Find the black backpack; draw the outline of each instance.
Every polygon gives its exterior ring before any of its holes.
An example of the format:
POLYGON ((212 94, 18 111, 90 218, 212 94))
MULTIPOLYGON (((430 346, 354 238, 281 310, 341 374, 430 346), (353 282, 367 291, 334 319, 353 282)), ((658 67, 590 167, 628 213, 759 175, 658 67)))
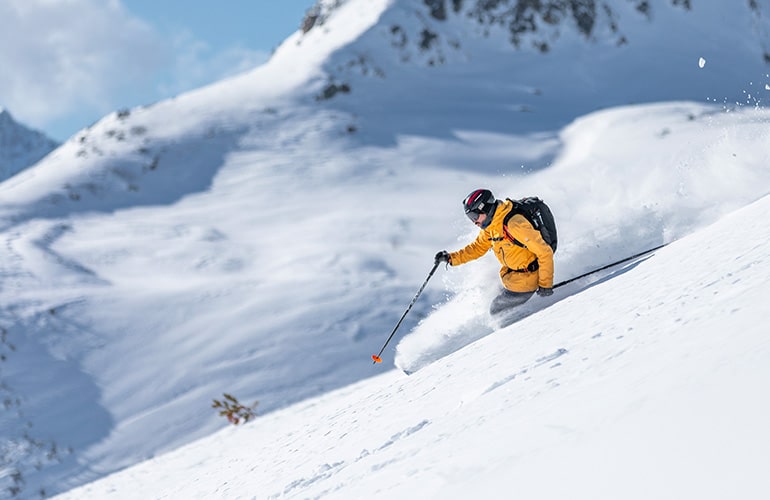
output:
POLYGON ((552 249, 555 253, 557 246, 557 232, 554 218, 550 209, 543 201, 536 197, 528 197, 518 200, 507 199, 512 202, 513 207, 504 219, 503 224, 506 236, 515 244, 522 247, 526 246, 515 239, 508 233, 507 224, 511 217, 518 214, 523 215, 535 229, 540 231, 543 239, 552 249))

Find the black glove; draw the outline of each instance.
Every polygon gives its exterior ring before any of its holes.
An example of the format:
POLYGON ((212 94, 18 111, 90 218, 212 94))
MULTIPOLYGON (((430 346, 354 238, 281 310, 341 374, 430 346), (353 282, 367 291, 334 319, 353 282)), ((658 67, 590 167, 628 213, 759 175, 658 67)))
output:
POLYGON ((541 297, 545 297, 550 296, 553 294, 553 290, 554 289, 550 288, 539 287, 537 290, 537 295, 541 297))
POLYGON ((450 255, 449 254, 446 250, 442 250, 435 255, 435 264, 441 263, 442 262, 451 263, 450 255))

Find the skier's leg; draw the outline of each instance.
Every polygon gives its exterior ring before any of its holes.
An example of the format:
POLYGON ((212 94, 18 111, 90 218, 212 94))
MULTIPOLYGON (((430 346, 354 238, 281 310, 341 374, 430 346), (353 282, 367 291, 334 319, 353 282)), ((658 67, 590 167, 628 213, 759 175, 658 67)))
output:
POLYGON ((501 312, 518 306, 526 302, 535 292, 513 292, 508 290, 504 290, 490 303, 490 314, 495 315, 501 312))

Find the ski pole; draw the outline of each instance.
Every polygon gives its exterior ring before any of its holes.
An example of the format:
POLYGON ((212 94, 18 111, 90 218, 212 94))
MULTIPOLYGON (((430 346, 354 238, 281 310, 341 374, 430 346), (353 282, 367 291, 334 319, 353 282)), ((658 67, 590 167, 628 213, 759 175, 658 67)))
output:
POLYGON ((431 278, 437 269, 440 262, 436 261, 433 267, 422 285, 403 314, 378 354, 372 355, 373 363, 374 364, 382 362, 381 355, 388 344, 400 326, 402 322, 413 306, 431 278))
POLYGON ((634 255, 612 263, 570 279, 558 283, 553 286, 554 289, 575 281, 590 275, 636 258, 637 258, 666 246, 668 244, 662 244, 655 247, 638 253, 634 255))

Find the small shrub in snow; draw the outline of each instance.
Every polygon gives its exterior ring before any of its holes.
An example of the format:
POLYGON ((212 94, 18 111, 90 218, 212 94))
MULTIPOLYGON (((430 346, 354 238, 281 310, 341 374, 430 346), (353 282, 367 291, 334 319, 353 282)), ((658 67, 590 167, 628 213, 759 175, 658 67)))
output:
POLYGON ((250 406, 244 406, 232 395, 225 393, 224 392, 222 400, 213 399, 212 408, 219 409, 219 415, 226 417, 229 422, 237 426, 242 421, 247 422, 256 416, 255 409, 258 403, 256 401, 250 406))

